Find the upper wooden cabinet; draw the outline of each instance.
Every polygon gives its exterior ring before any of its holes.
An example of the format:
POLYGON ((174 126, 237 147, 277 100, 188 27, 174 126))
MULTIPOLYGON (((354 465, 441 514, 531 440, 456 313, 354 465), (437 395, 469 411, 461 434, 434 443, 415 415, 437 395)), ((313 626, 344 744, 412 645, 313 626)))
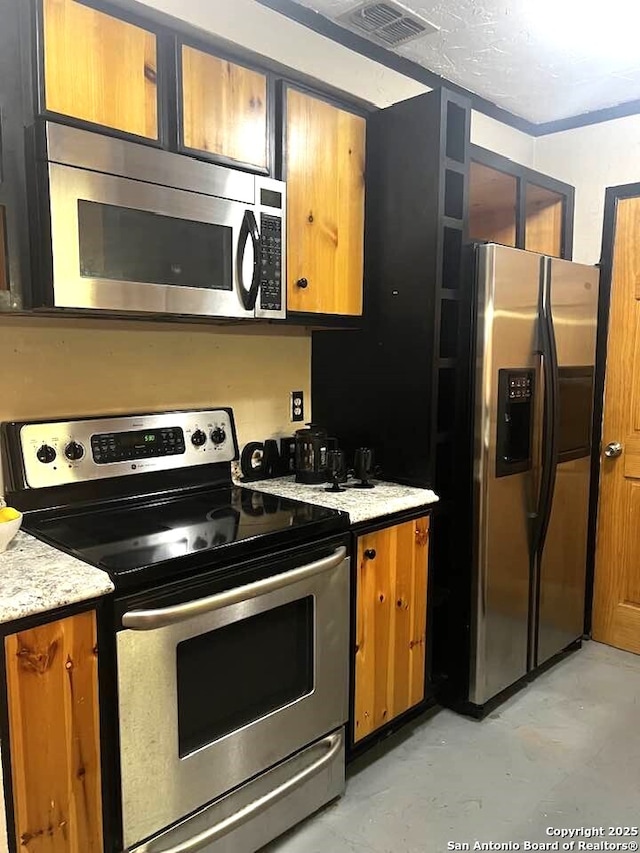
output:
POLYGON ((425 697, 429 516, 386 528, 359 537, 357 551, 355 681, 354 742, 359 741, 422 701, 425 697))
POLYGON ((91 611, 6 636, 5 647, 12 785, 15 823, 16 850, 28 850, 34 853, 103 853, 101 781, 95 611, 91 611))
POLYGON ((477 146, 471 146, 471 161, 469 173, 469 238, 473 241, 487 241, 524 249, 552 256, 571 259, 574 204, 574 188, 568 185, 477 146))
POLYGON ((284 178, 287 182, 287 295, 289 312, 361 316, 363 305, 364 204, 365 194, 364 178, 366 122, 364 118, 287 86, 285 92, 285 129, 284 178))
POLYGON ((181 121, 183 147, 224 160, 231 160, 266 172, 268 168, 267 134, 268 88, 266 75, 182 43, 180 48, 182 112, 181 121))
POLYGON ((42 0, 44 65, 44 106, 46 110, 153 140, 159 139, 157 76, 157 38, 153 32, 96 10, 76 0, 42 0))

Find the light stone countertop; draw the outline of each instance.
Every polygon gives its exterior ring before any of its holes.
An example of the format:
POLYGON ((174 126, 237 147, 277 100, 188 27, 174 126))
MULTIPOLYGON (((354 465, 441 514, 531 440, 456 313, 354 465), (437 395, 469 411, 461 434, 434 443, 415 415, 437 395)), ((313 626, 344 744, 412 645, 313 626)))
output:
POLYGON ((294 475, 251 482, 238 482, 242 486, 278 496, 297 500, 347 512, 353 525, 412 509, 433 504, 439 500, 438 496, 431 490, 412 487, 381 481, 374 481, 375 489, 360 489, 347 487, 345 491, 333 493, 325 491, 327 484, 309 485, 296 483, 294 475))
POLYGON ((44 543, 21 530, 4 553, 0 553, 0 624, 49 611, 59 607, 92 599, 108 594, 115 589, 107 573, 44 543))

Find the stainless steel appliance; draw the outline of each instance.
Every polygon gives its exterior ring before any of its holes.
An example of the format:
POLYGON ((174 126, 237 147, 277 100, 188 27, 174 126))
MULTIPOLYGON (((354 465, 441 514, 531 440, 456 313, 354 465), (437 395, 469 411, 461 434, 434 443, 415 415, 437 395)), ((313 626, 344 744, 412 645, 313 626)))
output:
POLYGON ((40 274, 35 277, 41 289, 34 293, 34 307, 101 310, 113 312, 182 315, 227 318, 285 318, 286 311, 285 286, 286 189, 284 183, 203 162, 180 155, 46 121, 32 129, 31 140, 36 174, 34 202, 34 261, 40 274))
POLYGON ((469 702, 481 706, 581 637, 583 633, 590 464, 599 274, 598 269, 491 244, 476 247, 478 297, 476 330, 474 505, 474 598, 469 702))
POLYGON ((107 793, 105 837, 113 840, 113 850, 140 853, 251 853, 343 791, 345 762, 344 731, 348 711, 349 599, 348 515, 232 485, 231 462, 238 456, 233 415, 229 409, 3 424, 11 503, 25 511, 24 530, 110 573, 117 591, 104 630, 115 632, 112 651, 100 648, 102 701, 118 696, 103 708, 103 718, 118 720, 118 747, 103 745, 104 778, 119 778, 120 786, 107 793))

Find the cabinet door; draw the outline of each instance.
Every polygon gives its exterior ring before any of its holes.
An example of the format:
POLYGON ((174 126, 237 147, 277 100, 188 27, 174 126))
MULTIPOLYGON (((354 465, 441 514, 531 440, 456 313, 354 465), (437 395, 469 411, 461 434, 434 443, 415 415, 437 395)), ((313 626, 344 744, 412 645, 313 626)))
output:
POLYGON ((186 45, 181 45, 182 78, 182 115, 183 145, 187 148, 255 167, 261 171, 267 171, 267 79, 265 75, 186 45))
POLYGON ((357 553, 357 575, 354 736, 355 743, 423 700, 425 691, 427 590, 429 518, 424 517, 359 537, 357 553))
POLYGON ((32 853, 103 853, 99 745, 98 695, 95 612, 91 611, 7 636, 5 642, 11 761, 17 850, 28 849, 32 853))
POLYGON ((43 0, 44 100, 47 110, 150 139, 159 139, 157 78, 157 40, 154 33, 96 10, 76 0, 43 0))
POLYGON ((365 119, 288 87, 286 93, 286 151, 287 211, 288 311, 348 315, 362 315, 363 287, 365 119))

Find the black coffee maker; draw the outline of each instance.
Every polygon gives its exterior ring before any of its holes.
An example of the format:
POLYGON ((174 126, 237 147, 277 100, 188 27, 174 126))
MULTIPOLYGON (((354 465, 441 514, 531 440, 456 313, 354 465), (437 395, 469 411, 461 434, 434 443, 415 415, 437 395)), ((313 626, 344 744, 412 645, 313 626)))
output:
POLYGON ((337 448, 337 440, 329 436, 326 429, 316 424, 310 423, 306 427, 295 432, 295 458, 296 482, 307 484, 318 484, 327 482, 328 468, 328 451, 337 448))

